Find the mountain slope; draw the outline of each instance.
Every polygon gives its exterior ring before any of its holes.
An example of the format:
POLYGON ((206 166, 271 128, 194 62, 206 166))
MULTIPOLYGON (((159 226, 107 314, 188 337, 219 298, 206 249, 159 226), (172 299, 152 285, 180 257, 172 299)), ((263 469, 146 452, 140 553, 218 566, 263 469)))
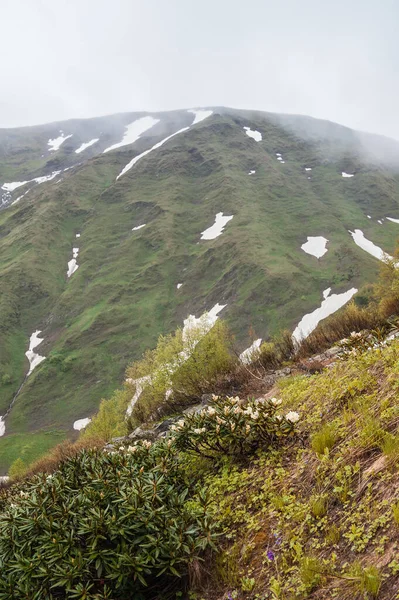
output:
POLYGON ((0 450, 21 444, 21 433, 35 447, 35 435, 42 444, 43 431, 56 438, 73 434, 72 423, 95 412, 101 397, 112 391, 121 380, 127 363, 155 344, 158 335, 175 329, 189 313, 198 315, 218 303, 226 305, 220 315, 231 323, 239 348, 249 345, 251 327, 263 339, 284 327, 294 329, 304 314, 315 310, 323 300, 322 292, 331 286, 333 295, 374 280, 379 262, 355 244, 348 230, 361 229, 369 240, 392 254, 399 226, 385 217, 399 218, 399 173, 393 165, 399 154, 397 142, 389 141, 389 167, 365 150, 363 140, 346 128, 317 121, 309 129, 306 117, 289 117, 228 109, 213 109, 212 115, 194 124, 195 116, 186 110, 150 115, 158 121, 134 142, 104 153, 105 149, 122 141, 127 125, 147 115, 137 113, 0 132, 1 171, 0 183, 23 182, 62 170, 50 181, 29 183, 3 193, 5 209, 0 212, 0 415, 5 413, 29 368, 25 355, 31 333, 41 329, 44 340, 36 350, 46 358, 26 380, 6 420, 6 433, 0 440, 0 450), (328 238, 327 252, 320 260, 300 249, 310 235, 328 238), (232 217, 219 237, 201 241, 201 232, 212 226, 219 212, 232 217), (74 247, 78 247, 78 270, 68 279, 67 268, 74 247), (138 160, 132 168, 116 179, 129 162, 174 134, 170 139, 138 160), (61 128, 65 139, 56 151, 49 151, 47 141, 57 137, 61 128), (248 135, 244 126, 263 134, 260 143, 248 135), (97 137, 99 141, 77 154, 75 149, 97 137), (28 189, 27 195, 10 205, 28 189), (342 172, 355 175, 343 178, 342 172))

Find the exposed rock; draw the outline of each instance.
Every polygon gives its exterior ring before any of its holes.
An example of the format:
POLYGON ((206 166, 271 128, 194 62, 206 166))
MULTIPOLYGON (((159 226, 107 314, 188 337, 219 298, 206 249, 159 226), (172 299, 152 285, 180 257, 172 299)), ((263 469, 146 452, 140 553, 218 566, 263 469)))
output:
POLYGON ((119 437, 116 437, 111 439, 111 443, 113 444, 117 444, 124 441, 125 439, 125 437, 123 436, 119 437))
POLYGON ((179 418, 175 417, 177 418, 172 418, 166 419, 163 421, 157 424, 154 428, 154 432, 155 432, 159 435, 167 432, 170 428, 176 421, 179 418))
POLYGON ((184 410, 183 409, 183 414, 186 415, 191 415, 201 411, 204 407, 205 405, 201 403, 189 407, 184 410))
POLYGON ((157 432, 153 429, 149 429, 145 430, 140 427, 137 427, 134 431, 130 433, 127 437, 130 440, 136 439, 139 440, 145 440, 143 439, 154 441, 157 437, 157 432))
POLYGON ((291 368, 287 367, 284 367, 284 368, 277 370, 274 373, 277 379, 278 378, 284 377, 290 374, 291 372, 291 368))

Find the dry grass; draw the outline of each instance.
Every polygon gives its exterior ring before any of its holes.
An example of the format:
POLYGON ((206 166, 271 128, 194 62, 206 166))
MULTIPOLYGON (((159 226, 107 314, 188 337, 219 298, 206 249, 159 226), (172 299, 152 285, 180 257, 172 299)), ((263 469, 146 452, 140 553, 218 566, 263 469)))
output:
POLYGON ((373 308, 359 308, 352 302, 347 306, 345 310, 341 311, 322 322, 301 344, 297 352, 298 357, 306 357, 323 352, 342 339, 348 337, 352 332, 356 332, 375 329, 384 325, 386 321, 377 310, 373 308))
POLYGON ((75 442, 65 441, 53 448, 49 453, 30 465, 24 475, 12 481, 19 481, 27 479, 36 474, 41 472, 50 474, 55 472, 63 461, 74 457, 83 450, 88 449, 102 448, 104 445, 104 439, 80 439, 75 442))

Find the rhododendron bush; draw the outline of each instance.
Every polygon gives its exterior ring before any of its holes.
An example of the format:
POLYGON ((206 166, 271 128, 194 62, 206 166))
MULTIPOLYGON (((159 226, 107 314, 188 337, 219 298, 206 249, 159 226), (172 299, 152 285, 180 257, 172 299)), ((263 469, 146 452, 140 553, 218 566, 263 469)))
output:
POLYGON ((291 411, 284 415, 278 413, 281 401, 275 398, 267 399, 262 398, 249 400, 244 402, 237 397, 222 398, 213 395, 211 404, 203 409, 180 420, 172 428, 173 441, 179 449, 193 452, 210 457, 217 454, 236 455, 245 455, 254 451, 261 446, 266 446, 276 443, 279 439, 293 435, 295 431, 295 425, 299 418, 298 413, 291 411))

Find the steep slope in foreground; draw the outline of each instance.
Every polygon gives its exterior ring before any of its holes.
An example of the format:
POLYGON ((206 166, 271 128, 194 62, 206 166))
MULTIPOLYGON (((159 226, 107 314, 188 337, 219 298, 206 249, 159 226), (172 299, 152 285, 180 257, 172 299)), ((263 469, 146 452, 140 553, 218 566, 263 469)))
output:
MULTIPOLYGON (((199 112, 181 111, 147 115, 138 113, 0 132, 1 176, 5 209, 0 212, 0 415, 4 415, 21 384, 25 383, 6 418, 0 450, 8 463, 21 453, 29 459, 72 431, 74 421, 92 415, 101 399, 120 383, 126 364, 154 344, 159 334, 173 330, 191 313, 198 316, 218 303, 225 306, 220 315, 231 323, 240 347, 248 346, 250 328, 263 339, 285 326, 294 329, 304 314, 324 306, 348 299, 362 284, 372 280, 378 268, 379 247, 392 254, 399 227, 387 218, 399 218, 397 167, 383 167, 378 156, 372 158, 356 132, 312 119, 312 134, 305 137, 300 129, 307 128, 307 118, 294 117, 295 128, 288 117, 225 109, 199 112), (44 340, 30 351, 45 358, 23 382, 29 367, 25 352, 37 337, 44 340), (318 253, 301 250, 308 237, 317 238, 318 253), (320 256, 320 238, 328 239, 327 252, 320 256)), ((397 143, 389 142, 390 161, 395 154, 397 143)))
POLYGON ((298 425, 303 440, 294 442, 288 447, 259 454, 258 459, 245 466, 226 467, 217 475, 210 475, 207 480, 208 491, 215 502, 215 513, 222 523, 224 552, 213 569, 213 580, 207 594, 200 594, 209 600, 227 598, 229 593, 238 598, 298 598, 356 600, 397 598, 399 590, 399 471, 399 406, 397 401, 399 346, 397 341, 387 348, 378 348, 338 362, 331 368, 311 377, 287 377, 268 396, 275 394, 282 402, 279 407, 283 415, 288 410, 298 411, 300 418, 298 425))
POLYGON ((74 597, 78 591, 93 599, 107 595, 113 598, 169 598, 168 592, 190 587, 188 597, 210 600, 245 599, 392 600, 399 594, 399 503, 398 484, 399 448, 399 406, 397 402, 399 341, 374 344, 366 333, 360 341, 357 335, 334 365, 313 376, 286 376, 270 394, 247 401, 238 397, 208 399, 199 412, 182 415, 170 429, 167 439, 119 439, 116 446, 87 451, 69 448, 71 458, 55 465, 51 460, 44 461, 38 476, 18 483, 0 496, 0 555, 4 557, 0 578, 0 590, 6 600, 22 594, 66 598, 74 597), (217 546, 218 553, 210 554, 209 540, 217 546), (144 588, 137 571, 147 580, 144 588), (176 568, 183 577, 175 578, 176 568))

